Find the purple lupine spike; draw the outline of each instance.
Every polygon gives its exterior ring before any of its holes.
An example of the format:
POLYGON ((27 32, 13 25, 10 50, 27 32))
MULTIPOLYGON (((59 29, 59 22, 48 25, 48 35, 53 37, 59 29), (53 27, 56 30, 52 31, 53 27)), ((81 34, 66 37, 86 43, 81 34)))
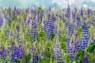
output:
POLYGON ((31 24, 30 23, 31 18, 29 17, 27 21, 27 25, 31 24))
POLYGON ((19 26, 20 25, 16 25, 16 29, 18 33, 20 31, 19 26))
POLYGON ((80 13, 81 16, 83 16, 83 8, 81 8, 80 13))
POLYGON ((77 16, 76 20, 77 30, 79 28, 81 24, 80 18, 81 17, 77 16))
POLYGON ((77 8, 75 6, 74 11, 76 14, 77 12, 77 8))
POLYGON ((33 57, 33 63, 39 63, 39 57, 37 53, 35 53, 33 57))
POLYGON ((31 12, 35 17, 37 13, 35 10, 32 10, 31 12))
POLYGON ((0 56, 4 55, 3 54, 3 47, 0 47, 0 56))
POLYGON ((70 18, 70 7, 69 4, 66 12, 66 17, 69 18, 70 18))
POLYGON ((70 60, 73 61, 74 59, 74 52, 72 44, 69 43, 67 46, 67 53, 70 54, 70 60))
POLYGON ((37 25, 38 26, 40 21, 38 16, 36 16, 35 21, 35 22, 37 25))
POLYGON ((72 33, 74 33, 74 25, 73 24, 69 24, 69 34, 72 33))
POLYGON ((56 43, 54 47, 54 50, 58 58, 59 55, 60 57, 60 47, 59 43, 56 43))
POLYGON ((91 13, 92 13, 90 9, 87 9, 87 15, 91 15, 91 13))
POLYGON ((0 28, 3 24, 3 19, 0 15, 0 28))
POLYGON ((85 49, 88 45, 89 36, 88 35, 88 28, 86 24, 85 23, 82 27, 82 38, 81 49, 85 49))
POLYGON ((3 59, 7 59, 6 58, 8 54, 7 52, 9 51, 4 47, 3 48, 3 56, 2 54, 3 59))
POLYGON ((5 16, 6 21, 7 19, 8 21, 9 16, 7 13, 5 16))
POLYGON ((63 16, 59 15, 60 19, 62 19, 63 22, 66 23, 66 21, 63 16))
POLYGON ((22 47, 23 46, 19 45, 17 51, 18 49, 18 55, 17 56, 18 58, 22 58, 22 47))
POLYGON ((20 44, 18 47, 16 46, 11 50, 13 51, 11 55, 11 60, 12 62, 16 62, 18 58, 22 58, 23 57, 22 54, 22 46, 20 44))
POLYGON ((3 46, 4 47, 0 47, 0 55, 3 59, 7 59, 6 58, 8 54, 8 50, 3 46))
POLYGON ((32 32, 31 30, 32 37, 32 41, 36 41, 37 39, 37 25, 34 20, 33 22, 32 20, 32 32))
POLYGON ((56 17, 53 16, 52 19, 54 21, 56 21, 56 17))
POLYGON ((52 20, 56 20, 51 17, 50 16, 52 15, 48 15, 48 20, 46 21, 44 21, 44 27, 43 27, 46 34, 47 38, 51 40, 52 39, 52 35, 54 32, 54 23, 53 25, 54 21, 52 20))
POLYGON ((83 60, 84 62, 85 63, 89 63, 87 55, 85 55, 83 60))
POLYGON ((76 17, 76 16, 75 12, 72 12, 72 16, 74 20, 76 17))

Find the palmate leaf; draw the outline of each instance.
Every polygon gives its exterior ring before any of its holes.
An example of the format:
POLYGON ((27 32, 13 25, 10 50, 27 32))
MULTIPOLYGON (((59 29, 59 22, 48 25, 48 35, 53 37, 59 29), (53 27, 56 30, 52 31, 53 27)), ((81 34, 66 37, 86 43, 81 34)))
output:
POLYGON ((53 63, 52 60, 52 58, 50 58, 50 62, 48 63, 53 63))
POLYGON ((71 63, 70 59, 70 55, 65 55, 65 59, 66 63, 71 63))
POLYGON ((52 34, 52 40, 55 38, 55 34, 52 34))
POLYGON ((78 36, 81 37, 82 35, 82 28, 79 28, 77 32, 78 36))
POLYGON ((84 50, 80 50, 75 56, 76 62, 78 59, 80 63, 81 62, 82 63, 83 61, 84 54, 84 50))
POLYGON ((39 62, 40 63, 44 63, 44 59, 40 57, 39 62))
POLYGON ((22 63, 22 59, 18 58, 17 61, 17 63, 22 63))
POLYGON ((66 34, 61 34, 60 37, 60 41, 62 42, 66 42, 66 34))
POLYGON ((31 58, 31 54, 29 53, 28 52, 25 56, 25 63, 30 63, 31 58))
POLYGON ((3 44, 1 45, 8 43, 6 41, 7 39, 6 34, 6 30, 0 30, 0 44, 3 44))
POLYGON ((90 63, 94 63, 94 57, 91 53, 88 55, 88 59, 90 63))
POLYGON ((24 38, 27 42, 30 41, 28 42, 32 41, 32 38, 31 33, 30 35, 28 32, 24 34, 24 38))
POLYGON ((44 54, 45 58, 50 58, 51 54, 50 51, 50 47, 46 47, 48 48, 45 48, 45 50, 44 54))
POLYGON ((53 45, 49 42, 45 44, 44 53, 44 58, 46 59, 51 57, 51 47, 49 47, 53 45))
POLYGON ((87 52, 91 53, 95 52, 95 44, 90 44, 87 49, 87 52))
POLYGON ((38 32, 38 41, 40 41, 45 40, 45 36, 46 37, 44 32, 40 32, 39 34, 38 32))
POLYGON ((60 37, 60 45, 61 49, 63 49, 66 53, 66 34, 61 34, 60 37))

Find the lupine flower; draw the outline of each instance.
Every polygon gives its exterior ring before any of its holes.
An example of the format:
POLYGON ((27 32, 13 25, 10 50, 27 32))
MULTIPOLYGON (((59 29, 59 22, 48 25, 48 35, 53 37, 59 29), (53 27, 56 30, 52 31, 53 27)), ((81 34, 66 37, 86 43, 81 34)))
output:
POLYGON ((70 18, 70 9, 69 4, 66 12, 66 17, 69 18, 70 18))
POLYGON ((18 33, 20 31, 19 26, 20 25, 16 25, 16 29, 18 33))
POLYGON ((13 50, 13 53, 11 55, 11 61, 16 62, 18 62, 16 61, 20 58, 22 58, 22 47, 21 46, 17 46, 19 47, 15 47, 13 50))
POLYGON ((88 33, 88 28, 86 24, 85 23, 82 27, 82 35, 83 35, 82 39, 81 48, 84 49, 88 46, 88 42, 89 38, 88 33))
POLYGON ((7 14, 6 13, 5 18, 8 19, 9 15, 7 14))
POLYGON ((57 57, 60 56, 60 51, 61 53, 60 48, 60 46, 57 42, 54 47, 54 52, 55 52, 57 57))
POLYGON ((76 17, 76 13, 74 12, 72 12, 72 16, 74 20, 76 17))
POLYGON ((63 20, 62 21, 66 24, 66 21, 63 16, 59 15, 59 18, 63 20))
POLYGON ((0 28, 3 24, 3 19, 0 15, 0 28))
POLYGON ((74 11, 76 14, 77 12, 77 8, 75 6, 74 11))
POLYGON ((88 60, 88 59, 87 55, 85 55, 83 60, 84 62, 85 63, 89 63, 88 60))
POLYGON ((7 51, 3 46, 3 52, 2 56, 5 60, 7 56, 6 51, 7 53, 7 51))
POLYGON ((92 13, 90 9, 87 9, 87 15, 91 15, 91 13, 92 13))
POLYGON ((81 16, 83 16, 83 8, 81 8, 80 13, 81 16))
POLYGON ((69 24, 69 28, 68 26, 69 30, 69 34, 74 33, 74 25, 73 24, 69 24))
POLYGON ((78 52, 79 48, 79 44, 75 41, 74 40, 75 51, 73 52, 78 52))
POLYGON ((0 55, 2 58, 3 52, 3 47, 0 47, 0 55))
POLYGON ((32 41, 36 41, 37 39, 37 25, 34 20, 33 22, 32 20, 32 32, 31 30, 32 37, 32 41))
POLYGON ((80 18, 79 15, 76 19, 77 30, 79 28, 81 24, 80 18))
POLYGON ((35 53, 33 57, 33 63, 39 63, 39 57, 37 53, 35 53))
POLYGON ((73 61, 74 59, 74 54, 73 45, 69 43, 67 46, 67 53, 70 54, 70 60, 73 61))
POLYGON ((49 40, 50 39, 51 40, 52 39, 52 35, 54 32, 54 23, 53 25, 54 21, 53 22, 54 18, 52 21, 52 17, 50 20, 50 15, 48 21, 44 21, 44 30, 49 40))
POLYGON ((27 22, 26 20, 28 26, 30 23, 31 18, 29 16, 27 22))
POLYGON ((35 10, 32 10, 31 12, 35 17, 37 13, 35 10))
POLYGON ((37 15, 35 18, 35 22, 37 25, 38 26, 40 22, 39 17, 37 15))

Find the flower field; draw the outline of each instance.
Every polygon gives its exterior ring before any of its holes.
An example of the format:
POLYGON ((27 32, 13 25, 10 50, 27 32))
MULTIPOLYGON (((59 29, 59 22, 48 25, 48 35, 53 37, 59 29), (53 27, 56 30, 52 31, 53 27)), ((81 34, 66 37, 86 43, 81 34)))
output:
POLYGON ((91 9, 87 8, 80 8, 82 9, 73 8, 73 9, 68 6, 67 8, 58 10, 53 10, 52 8, 44 9, 40 7, 38 7, 34 9, 28 8, 24 9, 16 8, 17 7, 11 8, 11 7, 3 9, 2 7, 0 10, 0 63, 95 63, 95 11, 91 9))

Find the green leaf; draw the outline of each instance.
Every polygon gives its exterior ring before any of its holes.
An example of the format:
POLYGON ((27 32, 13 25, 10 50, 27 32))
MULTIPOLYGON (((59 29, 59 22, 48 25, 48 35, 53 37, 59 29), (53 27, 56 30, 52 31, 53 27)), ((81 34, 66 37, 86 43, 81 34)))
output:
POLYGON ((46 40, 45 39, 45 33, 44 32, 40 32, 39 34, 38 32, 38 41, 46 40))
POLYGON ((17 61, 17 63, 22 63, 22 59, 18 58, 17 61))
POLYGON ((29 53, 28 52, 25 56, 25 62, 28 63, 30 62, 31 58, 31 54, 29 53))
POLYGON ((90 44, 87 49, 88 52, 91 53, 95 51, 95 44, 90 44))
POLYGON ((83 60, 84 54, 84 50, 80 50, 76 55, 75 57, 76 61, 78 57, 79 58, 81 62, 83 60))

